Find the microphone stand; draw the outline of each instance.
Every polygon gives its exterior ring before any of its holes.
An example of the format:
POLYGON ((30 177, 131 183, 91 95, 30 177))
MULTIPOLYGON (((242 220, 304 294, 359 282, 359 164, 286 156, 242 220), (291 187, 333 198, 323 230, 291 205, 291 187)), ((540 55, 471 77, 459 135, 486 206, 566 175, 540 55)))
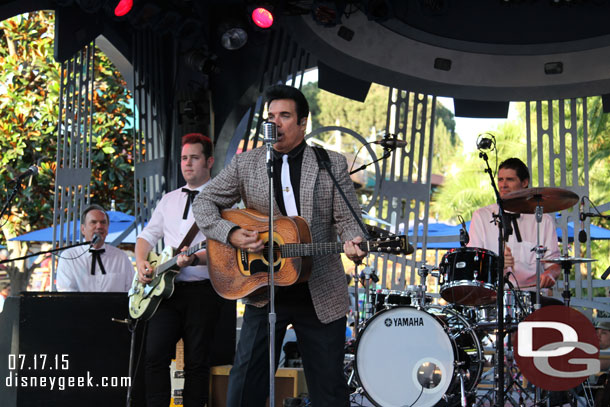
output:
POLYGON ((85 245, 93 243, 93 239, 92 241, 86 241, 84 242, 71 245, 40 252, 30 254, 23 256, 17 258, 7 259, 0 261, 0 264, 8 263, 12 262, 26 259, 31 257, 38 256, 42 254, 53 253, 67 249, 71 248, 85 245))
POLYGON ((354 174, 365 169, 369 166, 377 162, 388 158, 392 154, 393 150, 392 148, 384 147, 384 152, 383 156, 369 163, 363 165, 356 169, 351 171, 349 174, 350 175, 354 174))
MULTIPOLYGON (((504 328, 504 305, 503 301, 504 289, 504 257, 505 233, 506 229, 510 228, 510 222, 506 222, 505 214, 501 198, 494 179, 493 173, 489 164, 487 154, 480 150, 479 157, 483 159, 487 167, 485 170, 489 175, 499 209, 498 230, 498 248, 497 277, 498 281, 496 302, 498 331, 496 339, 496 360, 495 367, 496 371, 495 380, 495 388, 496 394, 495 405, 499 407, 504 405, 504 350, 504 339, 505 335, 504 328)), ((507 232, 506 237, 510 236, 507 232)))
POLYGON ((0 218, 2 218, 6 213, 12 201, 17 194, 21 187, 21 183, 20 180, 15 180, 15 185, 12 190, 7 200, 0 213, 0 218))
POLYGON ((269 307, 268 321, 269 325, 269 407, 275 407, 275 329, 276 323, 275 300, 274 277, 274 203, 275 199, 274 192, 274 162, 273 145, 277 140, 275 129, 275 124, 273 124, 273 131, 264 131, 265 135, 264 142, 266 146, 266 152, 267 172, 269 183, 269 218, 268 226, 269 230, 268 249, 269 307))

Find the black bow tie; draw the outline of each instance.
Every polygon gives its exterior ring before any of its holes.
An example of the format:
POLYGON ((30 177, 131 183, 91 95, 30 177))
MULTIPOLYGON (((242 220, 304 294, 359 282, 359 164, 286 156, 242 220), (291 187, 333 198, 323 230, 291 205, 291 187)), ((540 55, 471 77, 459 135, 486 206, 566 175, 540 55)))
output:
POLYGON ((183 214, 183 219, 187 219, 189 210, 192 203, 196 196, 198 195, 199 191, 197 190, 191 190, 187 188, 182 188, 182 192, 187 193, 188 195, 186 203, 183 214))
POLYGON ((104 266, 102 262, 101 255, 103 253, 105 253, 105 249, 96 249, 90 248, 89 251, 92 255, 91 270, 91 275, 95 275, 95 267, 96 263, 98 264, 101 271, 101 273, 105 275, 106 273, 104 266))

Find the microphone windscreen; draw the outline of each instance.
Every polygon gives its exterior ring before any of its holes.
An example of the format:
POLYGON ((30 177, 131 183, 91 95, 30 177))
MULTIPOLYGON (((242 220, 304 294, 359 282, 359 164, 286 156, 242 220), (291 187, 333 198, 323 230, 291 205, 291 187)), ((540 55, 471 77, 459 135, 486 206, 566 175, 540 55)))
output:
POLYGON ((585 243, 587 240, 587 234, 585 230, 582 230, 579 232, 578 239, 580 243, 585 243))

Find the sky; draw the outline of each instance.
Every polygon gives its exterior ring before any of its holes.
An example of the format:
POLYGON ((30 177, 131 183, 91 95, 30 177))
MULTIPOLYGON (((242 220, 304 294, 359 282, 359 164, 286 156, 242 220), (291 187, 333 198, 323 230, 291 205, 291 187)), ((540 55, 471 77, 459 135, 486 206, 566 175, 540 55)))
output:
MULTIPOLYGON (((517 112, 515 107, 515 103, 510 102, 509 108, 508 119, 491 119, 475 118, 455 117, 456 127, 456 132, 463 142, 465 155, 476 150, 476 142, 478 135, 486 132, 490 132, 495 135, 496 128, 505 121, 513 119, 517 117, 517 112)), ((305 73, 304 83, 314 82, 318 82, 318 73, 317 69, 312 69, 305 73)), ((441 102, 445 107, 454 113, 453 99, 448 97, 437 97, 437 100, 441 102)))
MULTIPOLYGON (((495 135, 495 131, 498 126, 507 120, 511 120, 517 117, 517 113, 515 103, 510 102, 509 108, 508 119, 491 119, 475 118, 455 117, 456 127, 456 132, 463 142, 465 154, 476 150, 476 142, 478 135, 486 132, 490 132, 495 135)), ((437 97, 437 100, 441 103, 448 109, 454 112, 453 98, 437 97)))

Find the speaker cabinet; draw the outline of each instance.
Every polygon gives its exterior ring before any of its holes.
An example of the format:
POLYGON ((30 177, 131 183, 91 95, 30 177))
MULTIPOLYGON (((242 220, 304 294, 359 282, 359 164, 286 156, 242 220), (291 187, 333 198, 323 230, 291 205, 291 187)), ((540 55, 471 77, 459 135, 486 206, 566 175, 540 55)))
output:
MULTIPOLYGON (((279 368, 276 373, 275 402, 275 406, 282 406, 285 398, 292 397, 297 397, 302 394, 307 392, 307 388, 304 373, 302 368, 279 368)), ((210 395, 208 407, 226 407, 228 380, 231 365, 224 366, 217 366, 212 368, 210 374, 210 395)), ((260 374, 265 374, 268 372, 264 372, 260 374)))

